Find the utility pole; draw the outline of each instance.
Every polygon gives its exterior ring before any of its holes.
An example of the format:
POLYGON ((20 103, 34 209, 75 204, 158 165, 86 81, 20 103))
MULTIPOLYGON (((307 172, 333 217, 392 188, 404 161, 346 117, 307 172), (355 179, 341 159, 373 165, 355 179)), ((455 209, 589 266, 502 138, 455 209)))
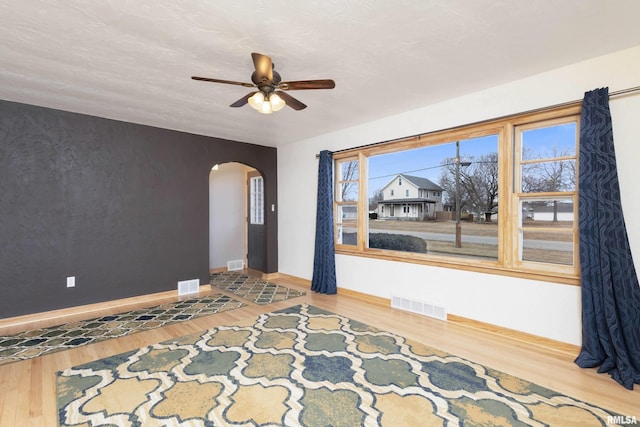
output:
POLYGON ((461 248, 461 231, 460 214, 461 216, 460 201, 460 152, 459 141, 456 141, 456 156, 455 161, 456 165, 455 174, 456 200, 456 221, 455 230, 456 234, 455 241, 455 248, 461 248))
POLYGON ((456 227, 455 248, 461 248, 461 225, 460 220, 461 212, 460 187, 460 166, 467 166, 471 165, 471 162, 461 162, 460 155, 460 142, 456 141, 455 176, 456 198, 456 227))

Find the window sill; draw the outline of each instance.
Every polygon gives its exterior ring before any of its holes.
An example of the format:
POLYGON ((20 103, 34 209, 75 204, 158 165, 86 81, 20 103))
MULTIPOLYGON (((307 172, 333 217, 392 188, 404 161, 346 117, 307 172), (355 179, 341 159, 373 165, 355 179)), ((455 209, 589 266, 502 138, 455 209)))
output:
POLYGON ((471 263, 460 262, 449 258, 432 256, 409 256, 390 251, 372 250, 361 251, 343 246, 334 248, 336 254, 386 260, 391 261, 418 264, 469 271, 534 280, 577 286, 580 286, 580 278, 574 275, 569 275, 559 274, 555 272, 545 272, 540 270, 510 269, 500 266, 496 262, 478 260, 471 263))

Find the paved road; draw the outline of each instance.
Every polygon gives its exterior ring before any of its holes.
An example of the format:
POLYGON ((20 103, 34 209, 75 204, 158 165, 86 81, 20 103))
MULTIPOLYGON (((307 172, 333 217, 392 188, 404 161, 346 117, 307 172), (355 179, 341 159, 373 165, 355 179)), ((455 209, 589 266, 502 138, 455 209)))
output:
MULTIPOLYGON (((397 234, 412 235, 427 240, 444 241, 453 242, 455 239, 455 234, 438 233, 380 229, 373 229, 370 231, 378 233, 397 234)), ((573 251, 573 242, 566 242, 542 240, 534 240, 530 239, 525 241, 524 248, 533 249, 541 249, 563 251, 569 252, 573 251)), ((462 243, 473 243, 491 245, 497 245, 497 237, 468 235, 462 234, 462 243)), ((356 232, 356 228, 344 228, 343 232, 356 232)))

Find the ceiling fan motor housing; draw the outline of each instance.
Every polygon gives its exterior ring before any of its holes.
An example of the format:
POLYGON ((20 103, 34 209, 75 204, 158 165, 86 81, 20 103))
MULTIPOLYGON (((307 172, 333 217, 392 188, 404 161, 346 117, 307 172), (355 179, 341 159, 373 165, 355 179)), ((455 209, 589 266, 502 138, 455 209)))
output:
POLYGON ((278 85, 281 81, 281 76, 274 70, 272 71, 273 77, 271 81, 267 76, 259 76, 256 70, 253 72, 251 78, 252 81, 260 91, 267 95, 275 91, 278 85))

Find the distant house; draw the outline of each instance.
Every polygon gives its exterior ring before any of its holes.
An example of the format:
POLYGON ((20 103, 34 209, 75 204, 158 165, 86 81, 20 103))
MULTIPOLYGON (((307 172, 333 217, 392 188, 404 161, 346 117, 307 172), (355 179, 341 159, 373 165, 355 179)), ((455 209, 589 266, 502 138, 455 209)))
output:
POLYGON ((382 189, 383 200, 378 203, 378 218, 398 219, 411 218, 421 220, 427 218, 436 218, 436 211, 443 211, 442 194, 445 189, 425 178, 402 174, 398 174, 388 183, 382 189))
POLYGON ((575 221, 574 214, 573 203, 569 202, 559 202, 554 206, 554 202, 544 202, 540 201, 538 202, 533 202, 523 203, 522 210, 523 208, 523 218, 538 221, 545 221, 550 222, 555 220, 560 221, 575 221))
POLYGON ((342 220, 353 220, 357 219, 357 207, 355 206, 346 205, 341 207, 342 220))

